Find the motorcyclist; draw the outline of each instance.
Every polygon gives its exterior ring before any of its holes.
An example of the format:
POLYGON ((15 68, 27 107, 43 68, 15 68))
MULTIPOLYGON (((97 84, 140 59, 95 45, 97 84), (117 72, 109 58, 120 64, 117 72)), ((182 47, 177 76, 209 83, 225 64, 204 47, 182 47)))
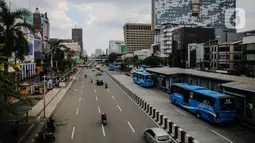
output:
POLYGON ((85 79, 87 77, 86 73, 85 75, 85 79))
POLYGON ((48 128, 51 128, 53 132, 55 129, 55 120, 51 117, 50 116, 48 123, 48 128))
POLYGON ((102 113, 101 116, 101 120, 104 121, 102 120, 107 120, 107 116, 106 113, 102 113))
POLYGON ((109 87, 108 86, 108 83, 106 81, 105 83, 105 88, 109 87))

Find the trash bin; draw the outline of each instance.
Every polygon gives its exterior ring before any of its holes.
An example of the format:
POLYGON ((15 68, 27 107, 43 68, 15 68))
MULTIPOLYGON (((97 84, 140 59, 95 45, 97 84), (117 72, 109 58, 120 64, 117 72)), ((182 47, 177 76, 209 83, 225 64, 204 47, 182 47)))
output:
POLYGON ((39 91, 40 89, 40 94, 43 94, 44 90, 44 88, 40 88, 39 91))

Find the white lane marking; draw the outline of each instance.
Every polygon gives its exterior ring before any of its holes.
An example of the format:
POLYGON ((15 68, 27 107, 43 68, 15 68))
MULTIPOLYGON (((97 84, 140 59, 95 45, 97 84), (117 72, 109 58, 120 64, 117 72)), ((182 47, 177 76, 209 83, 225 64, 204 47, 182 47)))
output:
POLYGON ((73 127, 72 134, 71 135, 71 139, 73 139, 75 131, 75 127, 73 127))
POLYGON ((75 89, 73 90, 77 90, 79 89, 75 89))
POLYGON ((155 96, 153 97, 156 97, 158 100, 163 101, 161 99, 155 96))
POLYGON ((118 104, 117 106, 122 113, 122 110, 118 104))
POLYGON ((102 127, 103 136, 105 136, 105 132, 103 124, 101 125, 102 127))
MULTIPOLYGON (((159 126, 157 127, 164 129, 153 119, 152 118, 152 117, 147 114, 142 108, 141 110, 141 106, 140 108, 138 104, 135 104, 137 103, 133 100, 132 99, 122 88, 120 88, 120 86, 114 81, 113 80, 111 77, 109 77, 110 76, 106 74, 116 86, 119 87, 119 88, 132 102, 143 112, 144 112, 145 115, 149 117, 148 118, 152 119, 150 120, 155 123, 155 125, 159 126)), ((173 141, 174 143, 178 143, 171 137, 170 137, 173 141)))
POLYGON ((96 95, 96 100, 98 100, 98 97, 96 95))
POLYGON ((84 88, 84 85, 82 85, 82 88, 84 88))
POLYGON ((211 131, 224 139, 231 143, 234 143, 232 141, 220 134, 213 130, 211 130, 211 131))
POLYGON ((129 121, 127 121, 128 124, 133 132, 135 132, 135 131, 129 121))
POLYGON ((81 91, 81 95, 83 92, 84 91, 81 91))
POLYGON ((185 116, 188 116, 186 114, 179 110, 175 108, 175 110, 185 116))
POLYGON ((101 113, 100 108, 98 105, 98 112, 101 113))
POLYGON ((114 96, 111 97, 115 100, 114 96))
POLYGON ((108 92, 110 92, 110 89, 108 87, 108 92))
POLYGON ((118 86, 119 88, 131 101, 143 112, 144 112, 144 114, 148 116, 158 127, 163 128, 159 125, 158 124, 154 119, 151 118, 153 117, 150 116, 136 104, 137 103, 130 98, 132 97, 128 97, 130 96, 121 88, 120 87, 116 82, 115 83, 111 77, 108 76, 110 75, 106 75, 112 80, 112 82, 116 84, 117 88, 118 86))
POLYGON ((81 97, 79 97, 79 103, 81 101, 81 97))
POLYGON ((76 114, 77 116, 79 112, 79 108, 77 108, 76 114))
POLYGON ((96 89, 95 92, 96 94, 96 89))

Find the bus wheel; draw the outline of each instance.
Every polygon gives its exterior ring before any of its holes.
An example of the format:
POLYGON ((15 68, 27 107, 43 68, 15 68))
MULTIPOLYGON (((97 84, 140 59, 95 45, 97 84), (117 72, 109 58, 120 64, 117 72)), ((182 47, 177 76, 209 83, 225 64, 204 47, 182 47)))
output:
POLYGON ((196 111, 196 114, 197 118, 200 118, 201 116, 200 112, 198 111, 196 111))
POLYGON ((175 99, 173 103, 175 105, 177 105, 177 101, 175 99))

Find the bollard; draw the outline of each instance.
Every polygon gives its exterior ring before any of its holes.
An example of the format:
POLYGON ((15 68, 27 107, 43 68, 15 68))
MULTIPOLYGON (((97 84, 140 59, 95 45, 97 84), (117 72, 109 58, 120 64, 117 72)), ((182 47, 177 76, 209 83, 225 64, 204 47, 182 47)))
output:
POLYGON ((159 113, 160 112, 156 111, 156 122, 160 121, 159 120, 159 113))
POLYGON ((174 129, 175 127, 174 131, 175 133, 174 138, 178 139, 178 130, 179 128, 176 124, 175 126, 174 129))
POLYGON ((193 137, 186 133, 185 136, 185 143, 193 143, 194 139, 193 137))
POLYGON ((144 108, 142 108, 146 111, 147 106, 147 102, 145 100, 144 108))
POLYGON ((159 125, 162 125, 163 123, 163 116, 160 112, 159 114, 159 125))
POLYGON ((184 143, 185 138, 184 140, 183 136, 184 138, 183 134, 184 136, 183 132, 185 132, 180 128, 178 128, 177 133, 178 131, 177 136, 177 141, 180 143, 184 143))
POLYGON ((155 119, 156 115, 155 111, 156 113, 156 111, 153 107, 153 114, 152 118, 155 119))
POLYGON ((172 129, 171 136, 175 138, 176 133, 175 130, 175 126, 176 126, 173 122, 172 127, 172 129))
POLYGON ((173 122, 169 121, 168 120, 168 125, 169 129, 168 132, 171 136, 173 129, 172 131, 173 122))
POLYGON ((149 111, 149 115, 152 116, 152 106, 150 104, 149 111))
POLYGON ((163 129, 167 130, 168 129, 167 125, 168 126, 167 122, 168 123, 167 121, 169 120, 165 117, 164 116, 164 120, 163 129))
POLYGON ((150 109, 150 108, 149 104, 147 104, 146 111, 148 114, 150 109))

